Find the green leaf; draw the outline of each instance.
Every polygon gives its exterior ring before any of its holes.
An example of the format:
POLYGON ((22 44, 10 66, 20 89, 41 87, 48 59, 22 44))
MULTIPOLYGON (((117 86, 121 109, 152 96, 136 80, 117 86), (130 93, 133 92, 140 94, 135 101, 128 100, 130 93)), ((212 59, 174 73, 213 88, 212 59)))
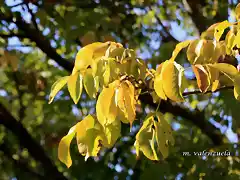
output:
POLYGON ((81 74, 79 73, 81 72, 76 72, 76 73, 70 76, 68 80, 68 90, 72 99, 73 99, 74 103, 77 104, 81 96, 83 85, 82 83, 83 79, 81 74))
POLYGON ((219 41, 225 29, 229 27, 230 25, 231 27, 231 23, 230 23, 226 20, 218 24, 215 28, 214 36, 217 41, 219 41))
POLYGON ((52 85, 51 90, 49 97, 49 102, 48 102, 49 104, 52 103, 53 100, 56 95, 62 88, 65 84, 67 84, 69 77, 70 76, 66 76, 64 77, 63 77, 59 79, 52 85))
POLYGON ((67 135, 62 138, 59 144, 58 149, 58 156, 59 160, 65 164, 68 168, 72 165, 72 162, 70 152, 70 144, 72 140, 76 133, 76 126, 78 125, 76 125, 72 127, 69 131, 67 135))

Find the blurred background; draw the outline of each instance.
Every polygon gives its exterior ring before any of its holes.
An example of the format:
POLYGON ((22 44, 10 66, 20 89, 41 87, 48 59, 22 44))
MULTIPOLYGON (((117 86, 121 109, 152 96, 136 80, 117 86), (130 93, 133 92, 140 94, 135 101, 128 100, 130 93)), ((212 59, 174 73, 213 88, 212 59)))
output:
MULTIPOLYGON (((73 104, 66 87, 61 91, 51 105, 47 104, 51 86, 57 79, 70 73, 73 66, 75 55, 81 47, 96 41, 116 41, 137 51, 138 55, 146 62, 149 68, 154 68, 162 62, 170 58, 175 45, 180 41, 196 38, 211 25, 224 20, 235 21, 234 10, 238 2, 237 0, 92 0, 0 0, 0 124, 0 180, 23 180, 27 179, 72 180, 112 180, 163 179, 212 180, 236 180, 240 179, 240 162, 239 153, 240 121, 239 117, 240 103, 236 101, 231 90, 226 90, 212 94, 200 95, 191 95, 186 98, 186 102, 181 104, 168 102, 161 102, 160 109, 174 130, 175 146, 170 149, 170 154, 167 159, 155 162, 146 159, 142 154, 137 161, 133 145, 136 133, 140 123, 148 113, 157 108, 150 95, 142 96, 143 104, 138 113, 136 122, 131 133, 128 125, 122 127, 122 136, 112 149, 103 150, 98 158, 89 158, 87 163, 79 153, 75 141, 71 146, 71 153, 73 161, 72 167, 68 169, 57 159, 57 149, 60 139, 66 134, 71 127, 88 114, 95 113, 95 101, 90 100, 84 93, 78 106, 73 104), (232 156, 183 156, 183 152, 201 152, 205 150, 217 152, 230 152, 232 156)), ((185 54, 181 53, 176 60, 185 67, 189 66, 185 54)), ((189 79, 194 78, 192 72, 186 70, 186 75, 189 79)))

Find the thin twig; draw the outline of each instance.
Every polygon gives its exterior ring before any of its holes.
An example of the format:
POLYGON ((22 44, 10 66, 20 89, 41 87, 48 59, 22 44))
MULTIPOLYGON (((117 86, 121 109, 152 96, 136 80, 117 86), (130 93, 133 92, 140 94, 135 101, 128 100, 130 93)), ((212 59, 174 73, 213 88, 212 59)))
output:
POLYGON ((10 6, 9 7, 9 8, 13 8, 21 5, 24 5, 24 2, 23 2, 10 6))
POLYGON ((31 14, 31 18, 32 22, 34 25, 37 31, 39 31, 38 25, 37 24, 35 15, 30 8, 28 3, 26 3, 26 8, 27 6, 28 12, 31 14))
MULTIPOLYGON (((170 33, 168 30, 163 24, 160 18, 158 18, 160 17, 155 14, 157 13, 154 13, 154 16, 159 24, 160 24, 164 31, 167 35, 167 36, 171 38, 172 41, 177 41, 170 33)), ((153 10, 151 6, 150 5, 149 8, 152 12, 153 10)))
POLYGON ((185 92, 181 95, 186 96, 196 94, 204 94, 217 92, 223 90, 229 89, 233 89, 233 86, 226 86, 222 87, 218 89, 213 92, 210 90, 209 90, 204 93, 199 90, 192 91, 188 92, 185 92))

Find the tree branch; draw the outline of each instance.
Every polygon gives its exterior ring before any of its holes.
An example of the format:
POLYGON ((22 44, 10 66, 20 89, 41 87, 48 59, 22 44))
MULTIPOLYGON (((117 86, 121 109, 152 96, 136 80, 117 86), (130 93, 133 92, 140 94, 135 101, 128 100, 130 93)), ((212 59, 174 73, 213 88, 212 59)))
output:
POLYGON ((213 92, 210 90, 209 90, 204 93, 199 90, 192 91, 188 92, 184 92, 183 95, 184 96, 186 96, 196 94, 204 94, 217 92, 223 90, 229 89, 233 89, 235 87, 231 86, 226 86, 222 87, 218 89, 213 92))
POLYGON ((12 157, 13 156, 13 152, 12 154, 10 147, 9 149, 9 145, 5 142, 4 141, 1 145, 0 143, 0 149, 8 159, 12 161, 14 166, 21 169, 21 172, 25 172, 32 177, 35 177, 40 180, 44 178, 43 175, 38 173, 34 171, 24 162, 20 160, 17 160, 12 157))
POLYGON ((28 10, 31 15, 31 19, 33 24, 37 31, 39 31, 39 30, 36 20, 35 15, 30 8, 27 2, 26 4, 25 4, 28 10))
POLYGON ((17 136, 19 141, 22 146, 26 147, 33 158, 42 163, 43 168, 44 166, 45 176, 50 179, 61 180, 66 180, 62 173, 60 173, 49 157, 47 155, 42 147, 34 140, 21 123, 22 122, 17 121, 7 110, 1 103, 0 106, 0 124, 4 125, 7 129, 11 131, 17 136))

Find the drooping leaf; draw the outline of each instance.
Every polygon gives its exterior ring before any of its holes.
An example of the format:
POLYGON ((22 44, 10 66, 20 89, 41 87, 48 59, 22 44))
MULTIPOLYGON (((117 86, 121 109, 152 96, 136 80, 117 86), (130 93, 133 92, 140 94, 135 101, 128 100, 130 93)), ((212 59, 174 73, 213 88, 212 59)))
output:
POLYGON ((72 127, 69 131, 67 135, 62 138, 59 144, 58 149, 58 156, 59 160, 65 164, 68 168, 72 165, 72 161, 70 153, 70 144, 72 140, 76 133, 76 126, 78 125, 76 125, 72 127))
POLYGON ((192 40, 187 49, 187 57, 190 63, 193 64, 195 60, 195 59, 197 56, 196 52, 196 48, 200 40, 192 40))
POLYGON ((120 109, 124 114, 131 126, 135 118, 136 114, 135 112, 136 106, 135 108, 136 103, 135 96, 135 90, 133 85, 129 81, 125 81, 121 83, 118 90, 117 103, 117 104, 120 109))
POLYGON ((226 47, 226 54, 231 55, 232 55, 232 48, 236 45, 234 43, 236 42, 234 42, 236 37, 233 31, 234 30, 230 30, 227 34, 225 39, 226 47))
POLYGON ((161 75, 162 73, 163 84, 163 88, 164 92, 168 98, 174 101, 184 101, 184 100, 181 93, 180 94, 180 89, 179 85, 182 83, 178 80, 180 80, 179 75, 183 75, 181 74, 180 74, 178 69, 175 65, 175 63, 170 61, 165 61, 163 65, 161 75))
POLYGON ((92 69, 87 69, 84 75, 83 80, 83 84, 86 91, 90 98, 95 98, 96 96, 97 89, 96 88, 95 84, 95 80, 92 74, 92 69))
POLYGON ((172 131, 170 126, 166 121, 161 113, 157 113, 158 122, 155 121, 154 124, 156 128, 156 140, 159 148, 164 158, 166 158, 168 156, 169 150, 169 144, 174 145, 174 139, 172 135, 172 131))
POLYGON ((151 115, 149 115, 144 121, 142 126, 136 136, 136 140, 134 145, 136 149, 136 153, 138 157, 139 155, 139 151, 142 151, 143 153, 148 159, 153 160, 158 160, 158 157, 156 157, 156 150, 152 148, 152 142, 153 142, 155 138, 153 135, 153 131, 152 127, 153 123, 153 116, 151 115))
POLYGON ((208 74, 204 66, 202 65, 192 65, 192 68, 194 73, 196 77, 198 86, 201 91, 202 92, 206 92, 208 89, 210 85, 210 81, 208 75, 208 74))
POLYGON ((97 156, 104 142, 106 143, 106 138, 103 132, 103 130, 102 128, 96 119, 96 118, 91 115, 87 115, 83 120, 78 123, 76 128, 77 138, 76 136, 79 152, 84 156, 86 161, 90 156, 97 156))
POLYGON ((235 9, 236 18, 239 22, 240 18, 240 4, 239 2, 235 9))
POLYGON ((104 127, 108 124, 109 124, 113 123, 116 119, 117 113, 117 105, 115 102, 115 91, 114 86, 110 86, 107 88, 103 88, 103 89, 99 96, 97 101, 96 108, 97 116, 98 120, 103 127, 104 127))
POLYGON ((166 100, 167 100, 167 97, 164 92, 163 87, 163 81, 161 77, 161 75, 157 75, 156 77, 155 75, 154 84, 154 89, 156 93, 161 99, 166 100))
POLYGON ((49 103, 48 101, 49 105, 53 100, 56 95, 62 88, 65 84, 67 84, 69 77, 70 76, 67 76, 63 77, 59 79, 52 85, 51 90, 49 97, 49 103))
POLYGON ((107 125, 104 127, 104 131, 108 144, 107 143, 106 147, 110 148, 115 144, 117 140, 121 135, 121 123, 119 119, 116 120, 112 123, 107 125))
POLYGON ((68 90, 72 99, 73 99, 74 103, 77 104, 80 98, 82 93, 83 83, 82 84, 83 79, 81 74, 79 73, 81 72, 76 72, 76 73, 70 76, 69 75, 68 82, 68 90))

